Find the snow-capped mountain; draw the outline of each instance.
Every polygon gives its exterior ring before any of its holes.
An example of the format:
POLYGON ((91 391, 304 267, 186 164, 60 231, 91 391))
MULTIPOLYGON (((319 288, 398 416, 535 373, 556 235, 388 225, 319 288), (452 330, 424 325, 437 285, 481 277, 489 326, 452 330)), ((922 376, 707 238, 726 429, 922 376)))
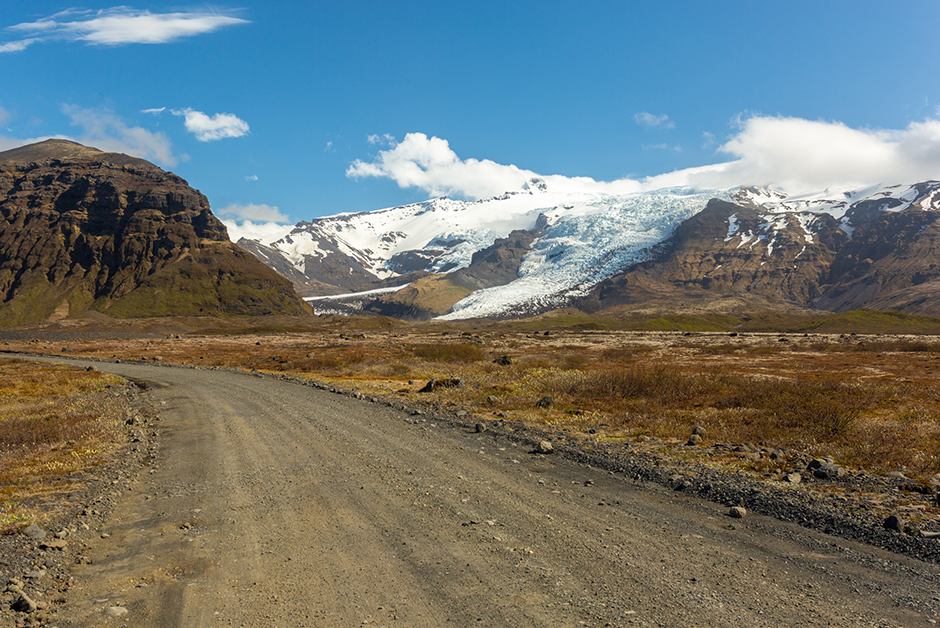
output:
MULTIPOLYGON (((705 191, 682 188, 623 194, 591 192, 579 188, 553 189, 542 179, 532 179, 520 190, 476 202, 440 198, 406 206, 314 219, 259 241, 238 242, 291 280, 305 297, 368 291, 409 282, 412 286, 359 301, 374 311, 412 316, 433 315, 451 319, 520 314, 560 307, 585 300, 599 307, 605 301, 596 295, 602 283, 609 295, 617 276, 644 267, 648 280, 657 273, 649 270, 683 249, 683 261, 654 281, 730 291, 745 290, 741 277, 752 277, 747 290, 770 293, 775 280, 779 298, 805 307, 840 307, 844 303, 822 288, 835 283, 830 271, 849 265, 849 243, 888 215, 919 213, 924 229, 908 237, 917 240, 940 208, 940 184, 933 182, 794 196, 778 191, 749 187, 705 191), (812 273, 796 272, 800 266, 816 268, 812 273), (694 240, 695 261, 688 257, 694 240)), ((325 309, 326 299, 317 299, 313 306, 325 309)))

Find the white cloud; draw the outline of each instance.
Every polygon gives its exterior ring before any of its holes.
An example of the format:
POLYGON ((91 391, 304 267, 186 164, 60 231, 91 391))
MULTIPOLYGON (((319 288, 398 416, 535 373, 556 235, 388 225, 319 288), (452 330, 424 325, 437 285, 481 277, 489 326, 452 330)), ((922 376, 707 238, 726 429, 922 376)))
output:
POLYGON ((646 112, 639 112, 634 115, 636 123, 646 128, 662 127, 660 128, 670 129, 675 127, 675 123, 665 114, 657 115, 646 112))
POLYGON ((281 212, 278 207, 265 204, 231 204, 215 212, 226 226, 231 240, 236 243, 240 238, 252 239, 256 240, 272 234, 285 231, 292 225, 290 217, 281 212))
POLYGON ((257 221, 286 223, 290 222, 290 218, 281 212, 278 207, 264 204, 231 204, 217 211, 218 216, 228 216, 238 220, 257 221))
POLYGON ((162 112, 166 110, 166 107, 161 107, 159 108, 153 108, 141 110, 141 113, 157 115, 161 114, 162 112))
POLYGON ((324 151, 325 152, 330 152, 334 151, 333 147, 333 143, 332 141, 328 141, 325 146, 324 151))
POLYGON ((258 181, 258 176, 256 175, 250 175, 245 177, 246 182, 251 182, 258 181))
POLYGON ((229 13, 208 10, 200 11, 165 13, 157 13, 120 6, 95 12, 91 11, 71 9, 36 21, 7 27, 6 31, 27 36, 22 39, 0 45, 0 53, 19 51, 34 43, 46 41, 81 41, 91 45, 159 44, 172 42, 182 38, 213 32, 224 27, 250 23, 229 13))
MULTIPOLYGON (((940 178, 940 118, 911 124, 903 130, 853 129, 839 122, 813 121, 797 118, 752 116, 737 122, 737 133, 719 148, 719 153, 731 156, 733 161, 686 169, 640 179, 622 179, 611 182, 599 182, 589 178, 572 178, 559 175, 543 176, 551 188, 602 193, 630 193, 676 186, 688 186, 704 190, 726 188, 739 185, 760 185, 782 189, 790 193, 816 192, 828 189, 847 190, 877 183, 911 183, 940 178)), ((489 197, 520 188, 528 179, 541 175, 510 165, 503 165, 488 160, 460 159, 445 140, 418 133, 411 133, 391 149, 382 151, 371 161, 356 160, 346 170, 347 177, 387 177, 403 188, 419 188, 433 195, 449 194, 472 199, 489 197)))
POLYGON ((0 44, 0 54, 5 53, 19 52, 26 49, 26 48, 40 40, 36 38, 29 38, 26 39, 0 44))
POLYGON ((390 146, 395 145, 396 141, 395 137, 387 133, 381 135, 374 134, 367 136, 367 140, 369 144, 377 145, 390 146))
POLYGON ((175 115, 184 117, 186 130, 194 134, 199 141, 208 142, 228 138, 235 138, 245 136, 249 131, 249 124, 233 114, 225 113, 220 113, 210 116, 202 112, 188 108, 180 110, 170 110, 175 115))
POLYGON ((526 180, 539 175, 533 172, 520 169, 512 165, 502 165, 489 160, 459 159, 446 140, 419 133, 408 133, 402 142, 388 150, 380 151, 374 162, 354 161, 346 171, 347 176, 355 178, 368 177, 382 177, 392 179, 402 188, 415 187, 436 195, 452 194, 464 197, 481 198, 520 188, 526 180))
POLYGON ((0 105, 0 125, 6 124, 13 116, 4 108, 0 105))
POLYGON ((124 153, 152 161, 164 166, 172 167, 187 157, 174 155, 170 141, 163 133, 150 131, 141 127, 132 127, 108 109, 88 109, 73 105, 63 105, 60 110, 69 117, 71 125, 82 128, 82 133, 76 141, 105 151, 124 153))
POLYGON ((932 119, 911 124, 904 130, 853 129, 840 122, 814 121, 796 118, 755 116, 742 121, 740 131, 730 140, 720 147, 719 151, 738 158, 726 165, 718 180, 757 185, 775 186, 791 192, 848 188, 879 183, 910 183, 930 179, 940 179, 940 120, 932 119))
POLYGON ((221 220, 228 230, 229 236, 231 241, 236 242, 243 237, 247 239, 254 240, 262 239, 267 236, 286 231, 290 226, 273 222, 259 223, 255 223, 247 220, 239 223, 234 220, 226 219, 221 220))

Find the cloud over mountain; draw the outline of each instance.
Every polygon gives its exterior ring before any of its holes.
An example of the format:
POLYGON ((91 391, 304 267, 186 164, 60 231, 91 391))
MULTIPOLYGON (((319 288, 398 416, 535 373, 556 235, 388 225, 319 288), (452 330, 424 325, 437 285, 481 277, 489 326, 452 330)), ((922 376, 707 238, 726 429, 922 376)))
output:
POLYGON ((393 179, 401 188, 415 187, 437 196, 451 194, 472 198, 480 198, 519 188, 527 180, 538 175, 531 171, 520 169, 513 165, 504 165, 488 160, 460 159, 445 139, 429 137, 422 133, 408 133, 402 141, 388 150, 380 151, 373 162, 355 160, 346 171, 348 177, 377 177, 393 179))
POLYGON ((174 154, 170 140, 161 132, 153 132, 138 126, 132 126, 108 109, 85 108, 75 105, 66 104, 61 107, 62 112, 69 117, 71 125, 80 127, 82 131, 78 141, 83 144, 90 145, 105 151, 125 153, 152 161, 165 166, 173 166, 187 157, 174 154))
POLYGON ((489 160, 462 159, 451 149, 447 140, 418 133, 408 133, 402 142, 378 153, 372 161, 355 160, 345 172, 350 178, 375 177, 391 179, 403 188, 416 187, 433 195, 451 195, 471 199, 479 199, 518 189, 530 178, 543 177, 551 185, 567 189, 621 194, 681 186, 704 190, 726 188, 739 185, 756 185, 781 188, 793 193, 831 188, 851 188, 879 183, 940 179, 940 120, 933 119, 912 123, 905 129, 853 129, 840 122, 817 121, 788 117, 754 116, 735 122, 735 133, 717 149, 717 154, 734 157, 731 161, 636 179, 626 178, 604 183, 587 177, 546 176, 511 165, 500 164, 489 160))

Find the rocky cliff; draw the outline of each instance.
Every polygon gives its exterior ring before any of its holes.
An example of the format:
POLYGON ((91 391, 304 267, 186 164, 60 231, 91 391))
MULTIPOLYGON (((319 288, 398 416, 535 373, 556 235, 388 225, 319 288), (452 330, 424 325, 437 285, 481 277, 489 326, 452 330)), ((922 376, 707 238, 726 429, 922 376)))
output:
POLYGON ((302 314, 309 309, 295 294, 289 282, 228 241, 225 227, 211 212, 207 199, 181 178, 146 161, 120 154, 107 153, 62 140, 52 140, 0 153, 0 326, 7 327, 95 310, 117 317, 185 315, 233 315, 302 314))

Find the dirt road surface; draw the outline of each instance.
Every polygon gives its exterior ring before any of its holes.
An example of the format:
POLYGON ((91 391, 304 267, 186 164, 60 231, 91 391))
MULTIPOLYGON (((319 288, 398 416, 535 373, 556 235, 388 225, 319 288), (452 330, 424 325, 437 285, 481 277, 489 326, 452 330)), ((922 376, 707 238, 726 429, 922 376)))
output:
POLYGON ((147 382, 159 412, 159 450, 152 470, 144 469, 83 554, 93 562, 74 566, 76 582, 58 625, 166 627, 353 627, 708 626, 931 626, 940 618, 940 568, 756 516, 732 520, 727 507, 633 482, 550 455, 538 455, 490 433, 477 434, 383 406, 272 378, 230 372, 102 363, 97 368, 147 382))

